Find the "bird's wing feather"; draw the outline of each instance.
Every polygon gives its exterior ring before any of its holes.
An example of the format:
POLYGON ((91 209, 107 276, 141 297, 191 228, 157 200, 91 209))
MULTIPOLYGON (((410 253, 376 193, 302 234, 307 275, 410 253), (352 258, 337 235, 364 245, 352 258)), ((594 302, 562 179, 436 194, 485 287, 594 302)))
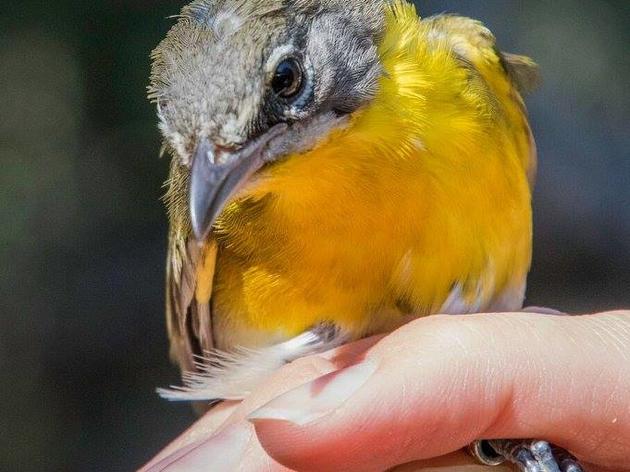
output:
POLYGON ((529 57, 505 52, 499 53, 503 61, 504 68, 521 94, 527 94, 532 92, 540 85, 541 81, 540 69, 536 63, 529 57))
POLYGON ((457 55, 468 65, 481 74, 486 82, 491 82, 502 73, 508 78, 512 85, 509 95, 501 99, 506 103, 511 102, 518 108, 522 125, 522 129, 526 132, 529 151, 525 163, 531 187, 534 186, 537 169, 537 151, 536 144, 527 119, 527 112, 522 96, 533 91, 541 83, 541 77, 538 65, 529 57, 503 52, 498 48, 496 39, 492 32, 480 21, 460 16, 443 14, 427 18, 422 21, 432 30, 430 36, 435 40, 449 43, 452 50, 457 55))
POLYGON ((200 245, 191 235, 187 201, 183 196, 187 195, 188 168, 173 162, 169 181, 167 183, 168 190, 165 197, 170 221, 170 229, 167 265, 166 294, 166 304, 167 326, 171 348, 171 356, 180 366, 183 372, 192 372, 196 371, 195 356, 201 356, 214 348, 212 325, 211 299, 217 250, 217 244, 212 240, 200 245))
POLYGON ((482 63, 494 63, 498 60, 518 91, 523 94, 533 91, 540 83, 540 71, 538 65, 529 57, 503 52, 497 48, 496 39, 490 30, 481 21, 455 15, 437 15, 423 20, 430 25, 436 35, 440 35, 452 43, 454 51, 476 66, 482 63))
POLYGON ((206 286, 211 286, 214 273, 214 262, 216 258, 216 244, 209 243, 201 247, 194 241, 189 241, 185 244, 171 244, 169 251, 167 266, 167 282, 166 299, 167 325, 171 346, 171 357, 186 371, 194 371, 194 358, 214 348, 212 332, 212 321, 210 301, 211 293, 206 290, 206 286))

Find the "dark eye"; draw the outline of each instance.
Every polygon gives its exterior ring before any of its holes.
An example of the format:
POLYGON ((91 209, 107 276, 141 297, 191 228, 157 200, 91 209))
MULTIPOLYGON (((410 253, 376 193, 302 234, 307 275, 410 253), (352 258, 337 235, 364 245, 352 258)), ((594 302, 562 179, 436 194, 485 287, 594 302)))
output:
POLYGON ((288 58, 279 63, 275 71, 271 84, 273 90, 276 95, 280 97, 289 99, 295 97, 302 90, 303 76, 303 70, 301 65, 296 58, 288 58))

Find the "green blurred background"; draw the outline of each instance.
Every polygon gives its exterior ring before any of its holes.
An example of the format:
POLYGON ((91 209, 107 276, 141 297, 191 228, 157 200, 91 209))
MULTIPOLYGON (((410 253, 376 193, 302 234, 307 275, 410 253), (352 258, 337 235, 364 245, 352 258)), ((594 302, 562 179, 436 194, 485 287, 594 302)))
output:
MULTIPOLYGON (((153 388, 177 380, 177 372, 168 361, 162 303, 166 224, 160 199, 168 161, 157 159, 160 145, 153 108, 145 99, 150 52, 174 21, 165 18, 178 12, 183 3, 172 1, 115 0, 34 2, 3 2, 0 20, 0 216, 1 267, 0 304, 0 470, 129 470, 141 465, 194 419, 189 407, 161 402, 153 388)), ((535 198, 536 250, 528 301, 578 312, 630 305, 630 3, 626 0, 537 0, 447 1, 417 1, 424 15, 448 10, 483 19, 498 36, 503 49, 532 55, 543 67, 545 86, 528 100, 540 150, 540 176, 535 198)))

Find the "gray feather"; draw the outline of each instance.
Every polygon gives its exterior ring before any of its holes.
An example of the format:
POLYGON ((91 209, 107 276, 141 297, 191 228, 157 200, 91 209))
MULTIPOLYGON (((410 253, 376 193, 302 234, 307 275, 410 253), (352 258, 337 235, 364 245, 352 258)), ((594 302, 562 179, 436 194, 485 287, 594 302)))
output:
POLYGON ((160 127, 169 145, 184 165, 190 165, 189 158, 196 139, 202 135, 223 146, 239 146, 263 133, 276 121, 307 122, 319 115, 334 111, 341 114, 355 111, 375 95, 381 72, 376 46, 383 30, 383 0, 349 2, 338 0, 198 0, 185 7, 165 39, 153 53, 153 65, 149 97, 159 104, 160 127), (276 51, 291 48, 305 60, 310 85, 299 108, 280 109, 274 101, 269 85, 274 64, 268 64, 276 51))

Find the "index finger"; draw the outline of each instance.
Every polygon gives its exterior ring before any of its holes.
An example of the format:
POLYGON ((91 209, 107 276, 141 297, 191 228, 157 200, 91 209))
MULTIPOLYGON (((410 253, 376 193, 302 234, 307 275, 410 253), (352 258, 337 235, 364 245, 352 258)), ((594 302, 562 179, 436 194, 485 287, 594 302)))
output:
POLYGON ((630 452, 630 367, 627 361, 627 346, 630 341, 630 318, 626 312, 580 317, 553 317, 530 314, 489 314, 460 317, 435 316, 416 321, 393 333, 369 350, 365 361, 318 379, 276 399, 251 415, 262 445, 278 461, 296 470, 383 470, 404 462, 435 457, 460 449, 476 439, 491 438, 534 438, 548 440, 571 451, 584 460, 605 467, 625 466, 630 452))
POLYGON ((255 393, 241 402, 223 402, 215 406, 142 468, 140 472, 145 472, 163 469, 192 451, 195 447, 224 431, 231 426, 243 421, 248 414, 274 398, 304 383, 323 375, 344 367, 356 361, 358 357, 382 337, 376 337, 349 344, 319 355, 311 356, 296 361, 275 372, 265 384, 260 386, 255 393))

